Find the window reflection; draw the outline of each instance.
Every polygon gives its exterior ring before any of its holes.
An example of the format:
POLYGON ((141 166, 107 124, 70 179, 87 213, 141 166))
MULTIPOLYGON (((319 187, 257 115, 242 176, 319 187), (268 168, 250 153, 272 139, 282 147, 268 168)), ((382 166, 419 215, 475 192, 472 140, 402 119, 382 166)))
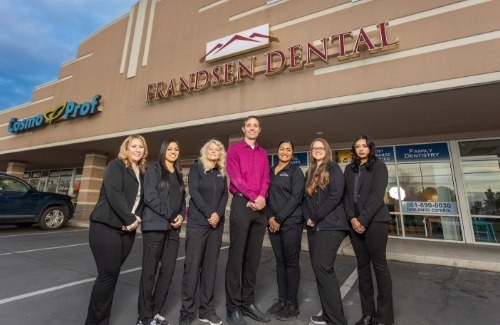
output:
POLYGON ((496 243, 500 242, 500 220, 491 218, 473 218, 472 222, 475 240, 479 242, 485 242, 496 243))

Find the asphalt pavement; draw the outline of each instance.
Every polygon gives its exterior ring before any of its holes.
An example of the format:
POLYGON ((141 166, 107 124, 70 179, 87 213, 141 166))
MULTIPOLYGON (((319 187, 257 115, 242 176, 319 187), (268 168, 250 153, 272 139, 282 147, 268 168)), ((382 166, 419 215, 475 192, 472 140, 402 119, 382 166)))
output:
MULTIPOLYGON (((43 231, 36 227, 24 228, 1 226, 0 231, 0 324, 51 324, 84 324, 90 293, 96 274, 96 268, 88 243, 88 228, 66 227, 58 231, 43 231)), ((500 307, 500 288, 499 273, 454 267, 389 261, 389 266, 392 274, 396 324, 497 324, 500 307)), ((142 242, 141 234, 137 234, 133 250, 123 266, 115 294, 111 324, 135 324, 137 317, 137 300, 139 279, 141 270, 142 242)), ((307 251, 301 253, 301 279, 299 295, 299 305, 301 312, 295 320, 284 322, 273 319, 269 324, 309 324, 309 317, 319 314, 321 307, 307 251)), ((354 324, 361 316, 357 287, 356 262, 354 257, 338 255, 336 266, 336 272, 343 296, 344 310, 349 324, 354 324)), ((265 310, 272 305, 277 296, 277 286, 275 276, 275 260, 271 249, 264 247, 256 287, 256 305, 265 310)), ((182 240, 172 284, 163 312, 170 324, 177 324, 180 310, 180 295, 184 256, 184 240, 182 240)), ((227 243, 223 243, 218 264, 215 298, 218 316, 225 320, 224 274, 227 257, 227 243)), ((245 317, 249 325, 259 323, 245 317)), ((203 324, 196 319, 192 324, 203 324)))

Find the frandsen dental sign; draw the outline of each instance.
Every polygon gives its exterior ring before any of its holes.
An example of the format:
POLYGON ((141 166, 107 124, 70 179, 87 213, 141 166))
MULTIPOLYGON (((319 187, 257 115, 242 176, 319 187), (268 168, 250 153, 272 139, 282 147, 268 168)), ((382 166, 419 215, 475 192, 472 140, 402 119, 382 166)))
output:
POLYGON ((57 122, 81 117, 93 115, 103 110, 99 107, 100 103, 101 95, 96 94, 91 102, 87 102, 80 104, 73 102, 66 102, 54 109, 48 110, 42 114, 36 115, 21 119, 15 118, 16 117, 11 118, 8 124, 8 131, 11 133, 19 133, 57 122))
MULTIPOLYGON (((251 56, 243 60, 238 60, 216 65, 209 69, 204 69, 171 79, 167 82, 158 82, 147 85, 147 92, 146 101, 167 99, 174 97, 201 92, 210 88, 218 88, 222 86, 228 86, 243 82, 246 76, 253 80, 256 74, 263 73, 268 77, 283 73, 287 69, 291 72, 315 66, 314 61, 322 61, 327 64, 330 57, 336 57, 340 61, 344 61, 359 57, 361 52, 367 51, 370 55, 398 47, 399 40, 389 41, 387 31, 388 21, 376 25, 378 32, 376 36, 369 37, 367 32, 362 28, 355 32, 350 31, 326 37, 316 42, 308 42, 304 48, 299 44, 291 46, 287 49, 288 57, 285 52, 279 50, 267 52, 258 60, 257 56, 251 56)), ((207 44, 207 51, 200 62, 211 61, 236 55, 269 46, 272 41, 278 41, 276 38, 269 36, 269 24, 258 27, 225 37, 207 44), (238 43, 250 44, 255 43, 254 47, 245 45, 237 47, 238 43), (217 58, 216 53, 226 51, 221 57, 217 58), (231 53, 227 53, 230 46, 236 49, 231 53), (262 27, 267 28, 267 32, 262 31, 262 27)))

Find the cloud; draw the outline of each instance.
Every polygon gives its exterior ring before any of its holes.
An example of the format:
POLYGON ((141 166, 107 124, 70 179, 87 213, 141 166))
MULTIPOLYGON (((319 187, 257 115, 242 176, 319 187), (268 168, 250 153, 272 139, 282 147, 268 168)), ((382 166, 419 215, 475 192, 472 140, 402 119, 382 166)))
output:
POLYGON ((0 22, 0 110, 12 107, 29 101, 36 86, 56 79, 60 68, 61 64, 75 58, 79 43, 91 34, 130 11, 131 6, 135 4, 138 0, 17 0, 15 1, 0 1, 0 11, 2 15, 0 22))

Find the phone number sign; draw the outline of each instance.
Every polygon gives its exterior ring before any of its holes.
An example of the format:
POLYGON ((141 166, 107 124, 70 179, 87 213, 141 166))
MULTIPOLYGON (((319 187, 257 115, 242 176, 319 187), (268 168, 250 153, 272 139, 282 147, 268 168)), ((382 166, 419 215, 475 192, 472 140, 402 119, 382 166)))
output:
POLYGON ((458 215, 458 207, 456 202, 429 202, 407 201, 402 201, 402 207, 403 213, 433 213, 451 215, 458 215))

